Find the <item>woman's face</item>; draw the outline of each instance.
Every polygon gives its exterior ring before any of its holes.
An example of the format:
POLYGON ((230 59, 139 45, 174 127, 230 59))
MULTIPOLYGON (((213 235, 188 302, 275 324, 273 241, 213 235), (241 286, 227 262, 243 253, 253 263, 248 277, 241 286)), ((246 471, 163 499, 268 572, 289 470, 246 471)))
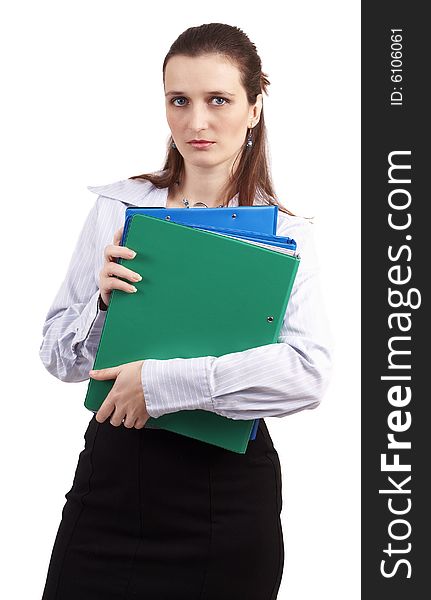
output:
POLYGON ((165 90, 167 119, 174 141, 186 164, 202 167, 212 167, 223 164, 230 169, 238 153, 244 146, 248 127, 256 125, 259 120, 262 104, 262 94, 258 95, 255 105, 249 106, 245 90, 240 82, 240 70, 224 57, 216 53, 197 57, 175 56, 169 59, 165 69, 165 90), (193 140, 204 140, 211 143, 192 144, 193 140))

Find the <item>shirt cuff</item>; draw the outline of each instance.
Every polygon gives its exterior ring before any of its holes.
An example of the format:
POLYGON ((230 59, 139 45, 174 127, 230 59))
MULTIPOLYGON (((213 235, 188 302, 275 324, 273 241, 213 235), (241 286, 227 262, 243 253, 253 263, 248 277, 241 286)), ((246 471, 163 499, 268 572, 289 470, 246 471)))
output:
POLYGON ((93 343, 98 344, 106 317, 107 312, 100 310, 99 303, 99 291, 97 291, 90 299, 81 314, 74 341, 74 346, 85 341, 89 344, 93 343))
POLYGON ((141 379, 148 415, 154 418, 160 417, 164 414, 186 410, 195 410, 199 409, 214 412, 214 406, 207 377, 214 357, 201 357, 184 359, 180 358, 161 360, 152 359, 144 360, 141 373, 141 379))

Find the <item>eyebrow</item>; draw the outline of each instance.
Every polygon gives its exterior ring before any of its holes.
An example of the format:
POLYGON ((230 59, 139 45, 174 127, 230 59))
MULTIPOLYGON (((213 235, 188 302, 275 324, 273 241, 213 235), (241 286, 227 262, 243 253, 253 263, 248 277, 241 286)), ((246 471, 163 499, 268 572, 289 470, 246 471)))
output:
MULTIPOLYGON (((206 92, 206 94, 211 95, 217 95, 221 96, 225 95, 233 97, 235 94, 225 91, 215 90, 217 91, 212 91, 206 92)), ((166 92, 165 96, 176 95, 180 96, 182 95, 186 95, 186 93, 181 91, 169 91, 167 92, 166 92)))

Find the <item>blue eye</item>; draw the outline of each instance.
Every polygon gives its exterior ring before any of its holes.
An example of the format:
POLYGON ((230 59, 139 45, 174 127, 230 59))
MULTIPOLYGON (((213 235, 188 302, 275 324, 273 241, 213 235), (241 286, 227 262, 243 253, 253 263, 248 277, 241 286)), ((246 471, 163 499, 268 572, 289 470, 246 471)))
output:
MULTIPOLYGON (((186 105, 188 100, 184 97, 176 97, 171 99, 171 103, 175 106, 178 107, 182 107, 186 105)), ((211 98, 211 101, 217 101, 212 105, 219 106, 223 106, 228 103, 229 103, 229 100, 223 97, 219 97, 215 96, 211 98)))
POLYGON ((217 106, 222 106, 227 103, 229 102, 226 98, 220 97, 213 97, 213 99, 218 100, 222 100, 223 102, 223 104, 219 103, 216 103, 217 106))
POLYGON ((171 100, 172 104, 174 104, 174 106, 184 106, 184 104, 183 103, 179 104, 175 104, 176 101, 179 100, 187 100, 183 97, 176 97, 171 100))

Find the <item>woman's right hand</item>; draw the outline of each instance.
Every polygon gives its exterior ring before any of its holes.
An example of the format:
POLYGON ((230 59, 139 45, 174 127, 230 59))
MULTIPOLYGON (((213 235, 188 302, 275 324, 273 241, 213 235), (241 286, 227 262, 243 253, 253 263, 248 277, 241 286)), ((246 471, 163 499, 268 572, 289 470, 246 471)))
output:
POLYGON ((141 280, 142 278, 139 274, 116 262, 114 259, 120 257, 126 259, 131 259, 135 257, 136 253, 124 246, 120 246, 124 226, 115 232, 114 237, 113 244, 107 245, 104 251, 104 264, 99 276, 99 281, 100 295, 103 302, 107 307, 109 305, 110 297, 113 289, 119 289, 131 293, 137 291, 134 286, 118 278, 120 277, 136 282, 141 280))

